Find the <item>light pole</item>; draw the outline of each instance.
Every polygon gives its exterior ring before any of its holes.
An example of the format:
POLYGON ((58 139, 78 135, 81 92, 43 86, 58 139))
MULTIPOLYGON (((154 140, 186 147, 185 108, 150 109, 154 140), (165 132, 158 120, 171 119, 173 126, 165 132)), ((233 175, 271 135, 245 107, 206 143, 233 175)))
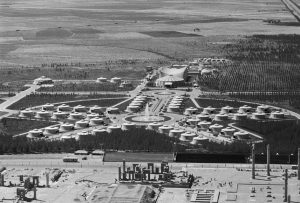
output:
POLYGON ((292 153, 289 155, 288 164, 291 164, 291 156, 295 155, 292 153))
POLYGON ((255 179, 255 144, 252 144, 251 152, 252 160, 252 179, 255 179))
POLYGON ((268 143, 267 148, 267 176, 270 176, 270 146, 268 143))

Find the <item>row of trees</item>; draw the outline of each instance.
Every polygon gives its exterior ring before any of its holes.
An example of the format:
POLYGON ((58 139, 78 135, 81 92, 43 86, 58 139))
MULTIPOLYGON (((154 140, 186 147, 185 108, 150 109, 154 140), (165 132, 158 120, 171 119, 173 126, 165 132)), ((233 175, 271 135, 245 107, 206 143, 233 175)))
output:
POLYGON ((249 92, 237 92, 235 93, 229 93, 229 97, 233 98, 250 101, 259 102, 263 102, 270 103, 274 104, 278 106, 285 106, 283 107, 288 108, 292 107, 291 110, 298 112, 300 112, 300 92, 249 92))
POLYGON ((107 82, 105 83, 91 83, 85 82, 77 83, 73 82, 75 83, 60 84, 56 84, 52 87, 42 87, 37 91, 44 92, 60 92, 71 91, 69 92, 84 91, 92 92, 99 91, 129 91, 133 89, 134 87, 133 85, 122 88, 119 87, 119 84, 107 82))
POLYGON ((299 90, 300 87, 299 82, 300 72, 298 68, 298 64, 300 61, 300 35, 275 35, 271 36, 256 35, 238 40, 234 43, 227 44, 222 47, 222 51, 225 56, 235 62, 234 64, 215 67, 221 71, 221 74, 200 76, 199 80, 201 84, 221 91, 294 91, 299 90))
POLYGON ((300 91, 299 77, 300 79, 300 71, 297 64, 285 63, 279 64, 271 61, 265 62, 253 61, 251 62, 236 62, 231 65, 225 65, 220 68, 220 74, 199 76, 198 81, 199 81, 199 85, 223 92, 236 92, 253 91, 264 92, 268 91, 285 92, 300 91))
MULTIPOLYGON (((139 130, 127 131, 120 133, 108 133, 96 136, 89 135, 81 137, 79 141, 72 139, 64 141, 56 140, 51 141, 43 139, 33 140, 29 140, 25 137, 19 137, 13 138, 10 136, 2 134, 0 137, 0 154, 7 153, 33 153, 37 152, 42 153, 48 153, 73 152, 79 149, 92 150, 96 149, 117 150, 147 151, 156 152, 172 152, 174 148, 175 143, 175 139, 158 133, 153 131, 149 131, 144 129, 137 129, 139 130)), ((182 150, 184 149, 180 144, 177 150, 182 150)))
POLYGON ((71 139, 63 141, 61 140, 50 140, 42 139, 30 140, 25 137, 17 137, 15 138, 2 132, 0 136, 0 154, 9 153, 17 154, 18 153, 60 153, 64 152, 71 153, 80 149, 91 151, 95 149, 114 150, 142 151, 147 152, 183 152, 187 149, 195 149, 203 152, 220 153, 240 153, 245 154, 249 153, 249 146, 245 143, 236 142, 232 144, 220 144, 212 142, 205 143, 201 146, 195 146, 185 143, 179 142, 177 138, 172 138, 154 131, 148 130, 142 128, 122 132, 104 133, 100 135, 89 135, 81 136, 79 140, 71 139))
POLYGON ((238 141, 228 144, 229 143, 219 143, 211 142, 203 143, 202 147, 210 153, 215 153, 220 154, 218 153, 224 154, 229 153, 227 154, 234 153, 248 155, 250 151, 250 147, 247 143, 238 141))
POLYGON ((234 64, 215 67, 220 70, 220 74, 199 76, 199 85, 210 90, 216 90, 222 92, 229 92, 230 96, 235 98, 258 101, 284 102, 288 102, 288 105, 296 108, 300 107, 299 97, 300 87, 300 71, 298 67, 300 60, 300 35, 274 35, 270 36, 260 35, 255 35, 238 40, 234 43, 224 45, 222 51, 226 57, 234 61, 234 64))
POLYGON ((234 60, 241 61, 250 61, 259 59, 261 61, 267 61, 288 62, 292 62, 296 63, 300 61, 299 55, 300 53, 300 35, 255 35, 245 39, 241 39, 236 42, 238 43, 227 44, 223 46, 223 50, 226 54, 226 56, 234 60))

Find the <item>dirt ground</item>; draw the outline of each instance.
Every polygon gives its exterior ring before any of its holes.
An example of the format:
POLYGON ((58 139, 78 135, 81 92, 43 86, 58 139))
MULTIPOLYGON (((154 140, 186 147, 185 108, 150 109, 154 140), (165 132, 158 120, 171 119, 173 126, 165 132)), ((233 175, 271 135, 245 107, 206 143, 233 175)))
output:
MULTIPOLYGON (((21 156, 11 155, 0 156, 1 160, 0 166, 6 166, 8 170, 4 171, 5 185, 8 186, 10 181, 13 187, 0 187, 0 198, 13 199, 16 195, 16 188, 20 186, 19 175, 24 175, 24 178, 36 175, 40 177, 40 187, 37 188, 37 196, 38 202, 42 201, 47 203, 76 202, 141 202, 146 187, 138 184, 123 185, 116 182, 118 167, 122 165, 122 162, 104 163, 97 157, 89 156, 87 162, 80 159, 80 163, 74 164, 70 163, 66 164, 62 162, 61 158, 69 154, 50 154, 48 155, 25 155, 21 156), (58 181, 54 182, 51 179, 58 170, 64 171, 58 181), (50 173, 50 188, 43 187, 46 183, 45 172, 50 173), (30 165, 26 165, 25 162, 30 162, 30 165), (52 166, 49 165, 52 161, 52 166)), ((233 164, 203 164, 170 163, 170 171, 186 171, 196 177, 194 184, 190 190, 220 190, 219 203, 233 202, 228 200, 229 195, 235 195, 236 199, 234 202, 238 203, 251 202, 266 202, 269 198, 265 196, 271 192, 273 202, 282 202, 283 198, 283 168, 291 166, 271 165, 272 171, 269 180, 266 175, 265 165, 257 165, 256 180, 251 180, 251 165, 233 164), (251 190, 254 186, 256 190, 255 196, 252 195, 251 190), (236 168, 242 168, 242 171, 237 170, 236 168), (232 181, 232 185, 228 184, 232 181)), ((188 190, 185 188, 163 188, 158 197, 158 203, 171 202, 175 202, 182 203, 189 202, 189 198, 186 194, 188 190)), ((294 202, 299 202, 299 182, 296 177, 292 176, 289 180, 289 192, 294 202)), ((132 163, 139 163, 137 162, 126 162, 126 167, 132 167, 132 163)), ((28 192, 25 197, 33 197, 33 192, 28 192)), ((141 167, 148 165, 145 163, 141 163, 141 167)), ((293 174, 295 171, 289 170, 289 174, 293 174)), ((159 162, 154 164, 159 167, 159 162)), ((178 173, 180 179, 182 173, 178 173)), ((6 202, 13 202, 8 200, 6 202)))
MULTIPOLYGON (((46 155, 38 154, 32 154, 30 155, 2 155, 0 159, 0 167, 5 166, 8 168, 4 173, 6 187, 0 187, 0 200, 5 199, 13 199, 16 195, 16 188, 24 186, 22 185, 19 179, 19 175, 24 175, 24 181, 27 177, 40 176, 40 187, 37 188, 37 201, 32 202, 39 202, 41 201, 49 203, 74 202, 98 202, 119 202, 126 198, 130 202, 139 202, 145 191, 146 187, 139 185, 119 185, 114 183, 117 177, 118 167, 122 163, 103 163, 100 156, 88 156, 88 160, 82 160, 82 156, 78 156, 80 162, 76 163, 64 163, 61 157, 72 156, 72 154, 50 154, 46 155), (51 180, 58 171, 59 170, 64 171, 58 181, 53 181, 51 180), (44 187, 46 184, 46 172, 50 173, 50 188, 44 187), (10 185, 13 187, 8 187, 10 185)), ((33 191, 26 193, 26 197, 31 198, 33 197, 33 191)), ((13 201, 7 200, 3 202, 11 202, 13 201)))
POLYGON ((10 67, 19 64, 37 64, 57 62, 96 62, 125 59, 137 59, 143 61, 169 60, 191 58, 219 54, 208 44, 223 42, 238 35, 289 33, 300 33, 300 29, 293 17, 279 0, 259 0, 253 1, 241 0, 220 0, 212 2, 201 0, 180 1, 172 0, 137 1, 137 0, 100 1, 90 0, 83 5, 82 1, 76 0, 57 1, 35 0, 28 1, 16 0, 11 1, 0 0, 1 9, 0 36, 0 64, 10 67), (280 19, 283 23, 279 25, 270 25, 261 20, 269 18, 280 19))
MULTIPOLYGON (((232 168, 208 168, 204 169, 194 168, 187 168, 187 171, 197 177, 195 183, 190 190, 220 190, 219 203, 235 202, 236 203, 257 202, 261 203, 270 202, 276 202, 280 203, 283 202, 283 193, 284 181, 282 175, 284 171, 279 169, 271 173, 270 181, 268 180, 265 170, 255 172, 257 175, 255 180, 251 179, 251 170, 238 171, 232 168), (251 193, 251 188, 255 188, 256 193, 251 193), (229 196, 235 196, 235 200, 230 199, 229 196), (269 193, 273 197, 266 197, 269 193), (228 183, 232 181, 232 186, 228 183)), ((158 200, 158 203, 171 202, 190 202, 187 193, 187 189, 181 188, 164 188, 158 200)), ((296 177, 289 178, 288 194, 290 194, 292 202, 299 202, 299 182, 296 177)), ((291 170, 289 174, 293 173, 291 170)))

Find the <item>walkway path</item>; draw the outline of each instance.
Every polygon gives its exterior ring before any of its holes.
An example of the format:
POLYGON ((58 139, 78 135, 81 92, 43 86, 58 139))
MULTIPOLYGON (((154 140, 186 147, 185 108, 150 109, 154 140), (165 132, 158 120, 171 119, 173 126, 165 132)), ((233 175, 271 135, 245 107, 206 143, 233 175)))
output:
POLYGON ((25 85, 31 87, 23 91, 18 93, 14 96, 10 98, 6 101, 0 104, 0 111, 3 111, 9 113, 1 116, 0 115, 0 119, 4 117, 6 117, 13 114, 18 112, 19 111, 11 110, 7 109, 9 106, 25 97, 30 94, 34 92, 41 87, 37 85, 25 85))
POLYGON ((38 94, 70 94, 87 95, 93 94, 106 95, 120 95, 122 94, 127 95, 128 93, 128 91, 116 91, 118 92, 114 91, 39 91, 35 93, 38 94))
POLYGON ((229 126, 236 129, 240 131, 246 131, 247 132, 261 141, 263 140, 263 137, 257 133, 244 129, 239 127, 235 126, 235 123, 231 123, 227 125, 229 126))
POLYGON ((291 0, 282 0, 282 1, 285 5, 287 8, 296 19, 300 22, 300 9, 298 5, 293 1, 291 0))
POLYGON ((197 103, 194 97, 189 98, 191 99, 191 100, 197 108, 201 108, 199 104, 198 105, 198 101, 197 103))

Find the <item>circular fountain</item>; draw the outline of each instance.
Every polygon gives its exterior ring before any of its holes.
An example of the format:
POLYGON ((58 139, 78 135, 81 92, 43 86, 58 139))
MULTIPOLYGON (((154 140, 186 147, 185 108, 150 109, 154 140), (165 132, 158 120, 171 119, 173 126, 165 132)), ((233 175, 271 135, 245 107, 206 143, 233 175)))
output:
POLYGON ((145 112, 144 115, 138 115, 125 117, 124 120, 129 121, 127 122, 144 123, 161 122, 167 121, 172 119, 172 118, 167 116, 161 115, 158 116, 154 115, 150 115, 149 104, 147 103, 145 108, 145 112))
POLYGON ((155 92, 152 94, 161 95, 170 95, 175 94, 175 92, 171 92, 171 91, 166 90, 164 91, 155 92))

